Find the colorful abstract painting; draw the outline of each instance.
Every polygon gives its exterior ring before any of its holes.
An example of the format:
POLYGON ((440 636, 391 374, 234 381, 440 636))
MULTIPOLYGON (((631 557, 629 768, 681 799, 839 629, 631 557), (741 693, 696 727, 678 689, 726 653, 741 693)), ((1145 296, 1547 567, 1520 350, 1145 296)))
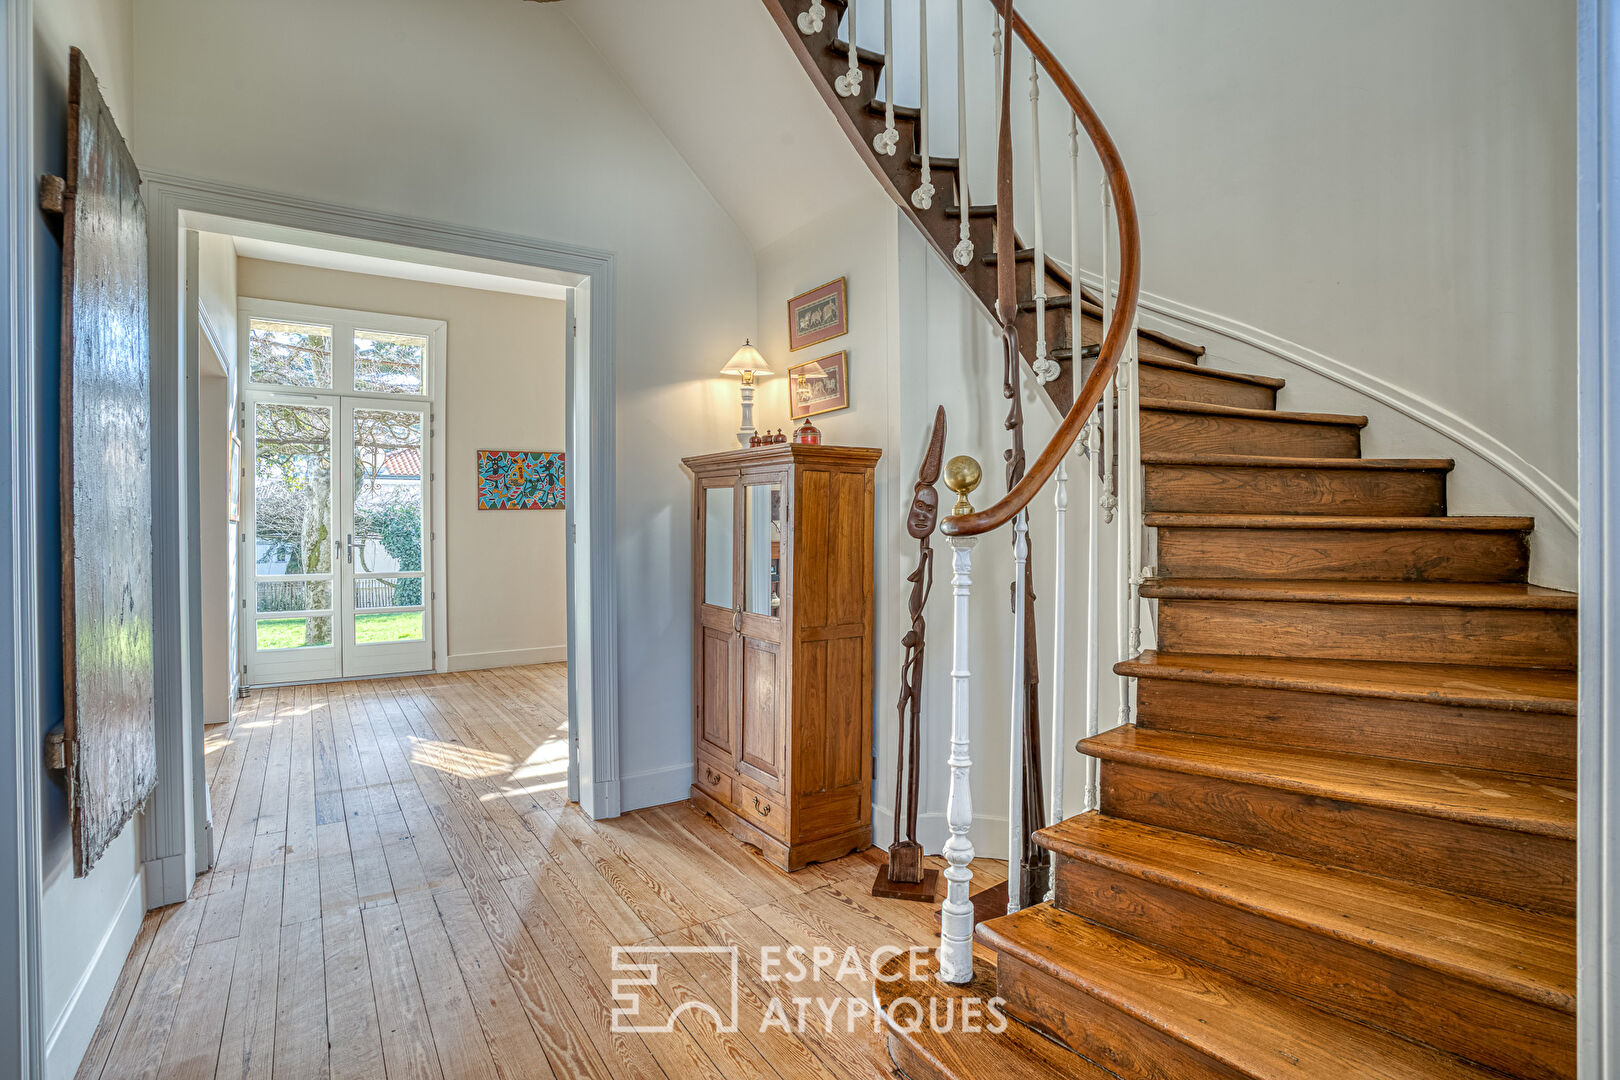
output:
POLYGON ((478 510, 544 510, 565 508, 565 456, 563 452, 500 450, 479 450, 477 454, 478 474, 478 510))

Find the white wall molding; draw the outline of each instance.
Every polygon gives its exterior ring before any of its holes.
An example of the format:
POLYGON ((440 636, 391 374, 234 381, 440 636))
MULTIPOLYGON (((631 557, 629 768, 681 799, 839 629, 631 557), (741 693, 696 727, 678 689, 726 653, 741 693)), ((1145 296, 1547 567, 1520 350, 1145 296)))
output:
POLYGON ((619 801, 625 811, 683 801, 688 798, 693 776, 693 763, 687 762, 683 764, 622 776, 620 782, 619 801))
MULTIPOLYGON (((1545 508, 1550 515, 1573 534, 1578 532, 1578 503, 1573 494, 1498 438, 1446 407, 1342 361, 1237 320, 1144 291, 1139 295, 1143 326, 1187 338, 1189 329, 1212 333, 1310 371, 1387 406, 1425 426, 1491 464, 1545 508)), ((1092 288, 1101 289, 1100 275, 1082 269, 1080 279, 1092 288)))
POLYGON ((534 648, 468 653, 451 653, 448 657, 448 671, 455 672, 490 669, 504 667, 564 662, 569 658, 566 644, 534 648))
POLYGON ((135 940, 145 911, 141 874, 131 878, 113 920, 107 925, 90 961, 83 970, 59 1013, 52 1022, 44 1041, 44 1074, 48 1077, 70 1077, 74 1075, 99 1024, 104 1005, 109 999, 126 960, 127 942, 135 940))

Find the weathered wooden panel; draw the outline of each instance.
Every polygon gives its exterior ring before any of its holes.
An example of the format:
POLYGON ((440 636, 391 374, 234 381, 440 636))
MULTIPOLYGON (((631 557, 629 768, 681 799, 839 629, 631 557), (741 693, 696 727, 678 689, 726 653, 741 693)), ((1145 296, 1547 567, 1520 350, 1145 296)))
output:
POLYGON ((146 223, 139 174, 89 66, 76 48, 70 60, 68 168, 63 198, 63 333, 61 466, 65 731, 76 876, 86 874, 156 786, 154 714, 150 376, 146 223))

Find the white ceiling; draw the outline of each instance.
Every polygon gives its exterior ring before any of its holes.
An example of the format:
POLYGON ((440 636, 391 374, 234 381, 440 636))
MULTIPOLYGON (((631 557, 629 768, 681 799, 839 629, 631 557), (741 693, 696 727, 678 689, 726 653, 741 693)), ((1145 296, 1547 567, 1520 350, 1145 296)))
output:
MULTIPOLYGON (((522 278, 461 265, 448 265, 414 261, 427 253, 412 252, 413 258, 390 257, 331 247, 318 247, 255 236, 238 235, 232 236, 238 256, 267 261, 491 291, 556 299, 566 298, 566 287, 550 282, 522 278)), ((342 242, 340 238, 324 238, 323 242, 342 242)), ((399 249, 401 255, 408 249, 399 249)))
POLYGON ((570 17, 632 91, 701 180, 758 251, 853 199, 863 184, 876 185, 760 0, 687 0, 650 4, 643 0, 567 0, 570 17))

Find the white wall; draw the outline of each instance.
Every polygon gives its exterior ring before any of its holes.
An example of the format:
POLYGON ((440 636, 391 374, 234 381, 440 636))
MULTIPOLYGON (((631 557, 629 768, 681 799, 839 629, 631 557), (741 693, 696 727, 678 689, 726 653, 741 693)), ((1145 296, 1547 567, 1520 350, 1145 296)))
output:
POLYGON ((143 167, 210 178, 320 200, 607 249, 617 255, 617 562, 622 798, 627 807, 683 798, 690 778, 690 538, 687 481, 678 458, 726 445, 736 391, 717 372, 755 323, 754 260, 740 232, 560 8, 511 0, 358 0, 340 5, 304 0, 265 5, 189 0, 143 0, 136 32, 137 156, 143 167))
MULTIPOLYGON (((240 683, 237 630, 239 613, 237 572, 238 524, 228 520, 229 481, 227 463, 230 436, 237 431, 237 310, 236 257, 233 239, 214 233, 198 234, 198 298, 203 366, 223 373, 224 387, 203 385, 204 392, 212 391, 213 399, 202 401, 203 471, 212 470, 213 479, 202 478, 203 498, 215 500, 214 507, 204 506, 203 530, 212 530, 220 548, 206 538, 199 538, 204 560, 204 603, 208 605, 208 590, 216 584, 222 589, 223 605, 213 604, 211 620, 223 615, 216 642, 211 636, 204 636, 205 650, 212 646, 215 654, 205 658, 204 724, 228 721, 233 698, 240 683), (218 556, 223 564, 208 566, 208 561, 218 556), (223 694, 218 682, 223 675, 223 694)), ((199 732, 196 745, 203 745, 199 732)))
MULTIPOLYGON (((88 878, 74 879, 66 801, 60 788, 47 779, 43 784, 43 898, 41 909, 41 964, 47 1076, 71 1078, 96 1027, 144 911, 137 824, 127 825, 88 878)), ((36 172, 61 175, 65 167, 66 100, 69 46, 79 45, 99 79, 103 93, 127 137, 131 135, 133 98, 132 9, 127 0, 55 0, 35 5, 35 122, 36 172)), ((41 566, 39 570, 42 730, 57 724, 62 713, 58 469, 61 288, 61 249, 40 218, 35 237, 36 337, 38 348, 36 416, 41 566)))
MULTIPOLYGON (((1020 10, 1071 70, 1118 142, 1140 204, 1145 291, 1292 343, 1398 392, 1458 430, 1498 439, 1532 483, 1550 487, 1558 504, 1572 509, 1575 484, 1575 290, 1574 0, 1377 0, 1351 8, 1324 0, 1242 0, 1214 5, 1185 0, 1114 4, 1093 0, 1030 0, 1020 10)), ((1543 506, 1474 454, 1461 453, 1451 492, 1458 512, 1537 514, 1539 547, 1559 546, 1559 558, 1537 560, 1538 580, 1573 585, 1573 534, 1543 506)), ((1048 231, 1068 258, 1066 114, 1049 84, 1042 98, 1048 231)), ((1448 457, 1454 450, 1436 430, 1398 428, 1375 417, 1369 453, 1448 457)), ((970 74, 980 149, 988 149, 993 97, 987 53, 970 74)), ((1096 270, 1099 235, 1092 156, 1088 149, 1083 265, 1096 270)), ((1015 137, 1027 148, 1027 52, 1015 54, 1015 137)), ((1283 407, 1330 408, 1317 394, 1296 378, 1283 407)), ((973 34, 989 39, 989 10, 975 4, 973 34)), ((979 191, 988 191, 992 160, 976 156, 979 191)), ((1018 193, 1023 210, 1031 210, 1027 176, 1018 193)))
POLYGON ((446 441, 447 476, 442 478, 447 508, 447 581, 436 590, 447 604, 449 661, 453 671, 566 658, 565 531, 561 511, 479 511, 476 507, 476 449, 563 449, 565 441, 565 306, 562 301, 242 258, 238 262, 238 286, 243 296, 447 321, 446 401, 437 435, 446 441))

